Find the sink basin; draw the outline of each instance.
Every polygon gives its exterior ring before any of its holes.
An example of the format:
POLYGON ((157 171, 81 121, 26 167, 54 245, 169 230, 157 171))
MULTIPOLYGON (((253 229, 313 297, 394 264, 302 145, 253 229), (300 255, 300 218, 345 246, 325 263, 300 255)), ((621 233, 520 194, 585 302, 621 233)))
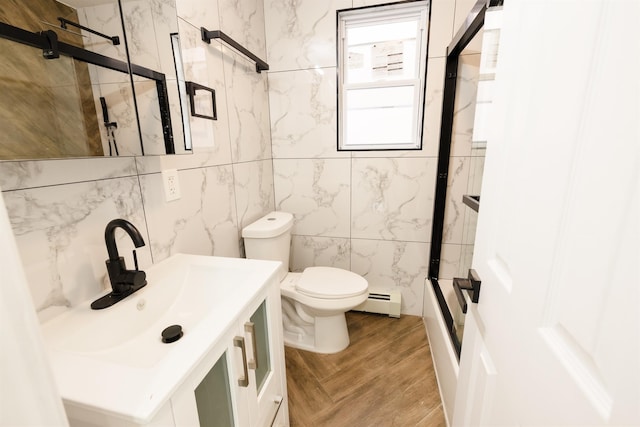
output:
POLYGON ((114 305, 103 310, 90 310, 90 300, 43 324, 43 333, 57 382, 65 403, 93 409, 142 422, 148 421, 218 338, 234 321, 236 316, 250 302, 251 296, 276 279, 279 262, 177 254, 145 270, 148 285, 114 305), (181 325, 184 335, 178 341, 168 344, 162 342, 161 332, 170 325, 181 325))
POLYGON ((184 256, 175 256, 147 270, 149 285, 99 314, 84 305, 62 317, 47 324, 52 349, 82 353, 95 357, 118 361, 132 366, 147 367, 152 365, 162 356, 150 344, 157 344, 162 330, 173 324, 179 324, 187 331, 191 329, 218 304, 239 291, 240 287, 234 286, 248 277, 246 270, 228 265, 213 266, 210 260, 184 256), (68 325, 71 320, 74 325, 68 325), (131 354, 137 355, 134 359, 131 354))

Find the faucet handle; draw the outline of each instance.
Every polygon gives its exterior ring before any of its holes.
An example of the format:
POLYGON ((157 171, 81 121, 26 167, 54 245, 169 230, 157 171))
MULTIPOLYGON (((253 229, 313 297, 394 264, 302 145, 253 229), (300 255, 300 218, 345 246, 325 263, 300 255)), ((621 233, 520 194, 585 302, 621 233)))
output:
POLYGON ((135 270, 139 270, 137 255, 136 251, 137 250, 133 249, 133 257, 135 270))

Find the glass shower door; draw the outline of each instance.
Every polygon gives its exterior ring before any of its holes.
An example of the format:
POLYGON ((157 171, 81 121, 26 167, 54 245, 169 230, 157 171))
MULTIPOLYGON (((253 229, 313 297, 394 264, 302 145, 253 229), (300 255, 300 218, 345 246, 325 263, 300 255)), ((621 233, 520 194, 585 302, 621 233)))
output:
POLYGON ((459 357, 461 349, 466 307, 465 292, 454 288, 454 278, 458 283, 467 280, 472 264, 476 226, 481 197, 482 179, 487 141, 486 119, 490 116, 490 112, 497 46, 496 30, 491 26, 491 8, 487 9, 485 2, 478 2, 467 21, 468 25, 460 30, 449 47, 447 62, 436 195, 429 276, 454 347, 459 357))

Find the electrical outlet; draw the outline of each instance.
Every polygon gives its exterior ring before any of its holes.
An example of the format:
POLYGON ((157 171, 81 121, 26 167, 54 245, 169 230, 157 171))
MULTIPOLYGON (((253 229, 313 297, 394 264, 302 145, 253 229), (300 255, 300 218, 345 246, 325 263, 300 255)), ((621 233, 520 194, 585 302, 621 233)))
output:
POLYGON ((174 169, 163 170, 162 173, 165 196, 165 200, 167 202, 179 199, 181 195, 178 174, 178 170, 174 169))

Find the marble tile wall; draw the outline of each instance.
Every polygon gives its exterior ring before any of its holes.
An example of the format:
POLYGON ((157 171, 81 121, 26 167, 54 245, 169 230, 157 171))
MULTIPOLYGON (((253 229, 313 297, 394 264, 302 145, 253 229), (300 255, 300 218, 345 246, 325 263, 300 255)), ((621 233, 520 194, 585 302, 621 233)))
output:
MULTIPOLYGON (((296 216, 291 267, 296 271, 311 265, 334 265, 363 274, 375 289, 401 289, 404 314, 422 314, 424 277, 427 273, 446 47, 451 39, 460 9, 472 7, 471 0, 432 0, 432 6, 423 148, 419 151, 353 153, 336 151, 335 70, 335 10, 376 3, 370 0, 334 0, 323 2, 290 2, 282 0, 193 0, 177 2, 178 23, 187 79, 216 89, 218 121, 192 119, 190 124, 195 146, 193 155, 8 162, 0 162, 0 183, 29 280, 31 294, 42 321, 99 293, 104 285, 104 225, 118 216, 132 221, 144 234, 147 244, 140 253, 141 268, 177 252, 234 256, 242 256, 240 228, 274 209, 288 210, 296 216), (270 62, 269 73, 256 74, 252 64, 215 40, 209 46, 200 41, 200 26, 226 32, 270 62), (160 171, 174 168, 179 170, 182 198, 172 202, 164 202, 160 171)), ((118 238, 120 251, 130 264, 130 244, 123 232, 118 238)))
MULTIPOLYGON (((142 232, 147 245, 137 250, 140 267, 144 268, 177 252, 238 257, 242 254, 240 228, 275 208, 266 74, 256 74, 254 65, 214 40, 210 46, 200 40, 200 28, 221 29, 264 55, 265 44, 262 30, 254 32, 245 41, 247 22, 260 27, 264 21, 262 0, 244 0, 241 7, 234 0, 183 0, 177 3, 178 22, 187 79, 214 88, 217 96, 218 121, 191 118, 194 154, 188 155, 0 162, 0 186, 27 275, 34 305, 42 322, 83 301, 97 297, 105 285, 105 259, 104 226, 113 218, 126 218, 142 232), (161 170, 177 168, 182 197, 172 202, 164 201, 161 170)), ((129 266, 133 264, 131 253, 132 245, 125 233, 117 231, 118 250, 129 266)))
MULTIPOLYGON (((320 2, 304 1, 264 0, 270 107, 276 209, 293 212, 295 218, 290 269, 298 271, 313 265, 326 265, 349 269, 366 277, 372 289, 383 290, 400 289, 403 295, 402 313, 422 315, 424 281, 428 269, 446 50, 454 32, 475 2, 471 0, 432 0, 429 41, 423 147, 420 151, 337 152, 336 83, 336 10, 385 3, 389 0, 332 0, 320 2)), ((452 229, 451 233, 463 233, 452 229)))

